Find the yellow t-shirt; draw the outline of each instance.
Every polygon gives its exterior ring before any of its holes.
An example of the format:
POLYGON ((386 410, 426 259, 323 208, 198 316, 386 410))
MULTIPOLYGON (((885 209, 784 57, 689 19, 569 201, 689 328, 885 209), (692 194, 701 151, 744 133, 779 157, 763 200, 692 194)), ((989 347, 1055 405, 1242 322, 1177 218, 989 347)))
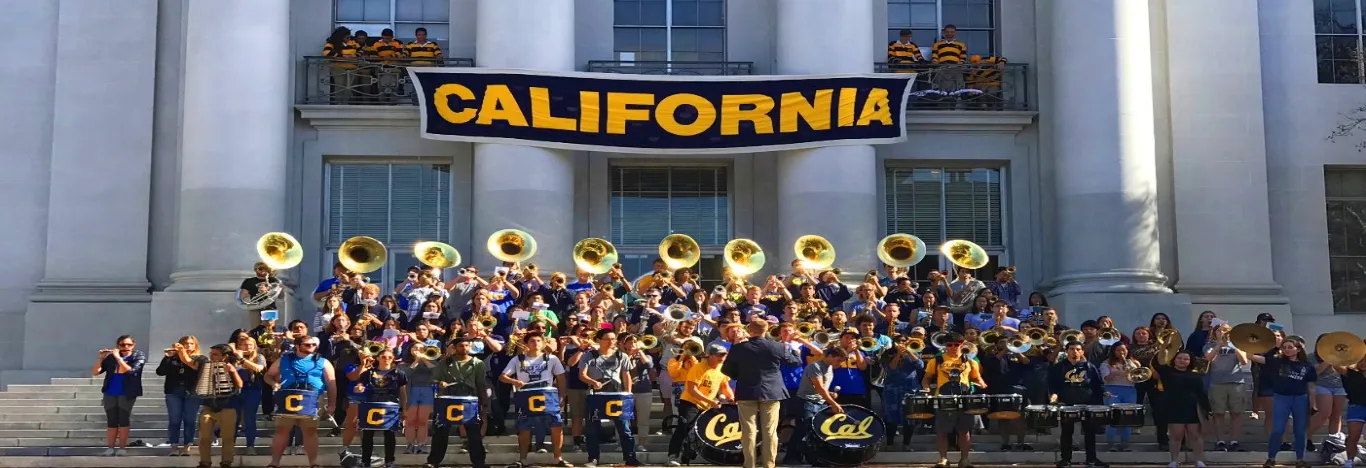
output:
POLYGON ((698 367, 706 367, 706 363, 701 361, 693 360, 685 365, 683 357, 676 357, 669 360, 666 367, 669 376, 673 379, 674 383, 681 384, 688 382, 692 370, 698 367))
MULTIPOLYGON (((715 399, 722 387, 728 385, 729 378, 717 369, 709 367, 704 363, 692 366, 687 377, 687 382, 695 382, 699 392, 711 399, 715 399)), ((703 410, 709 409, 709 403, 697 400, 685 388, 682 399, 696 405, 703 410)))
POLYGON ((936 395, 949 384, 955 382, 960 384, 958 394, 967 394, 971 383, 980 380, 980 365, 975 361, 964 356, 954 358, 947 355, 941 355, 926 361, 926 376, 935 376, 936 387, 934 391, 936 395))

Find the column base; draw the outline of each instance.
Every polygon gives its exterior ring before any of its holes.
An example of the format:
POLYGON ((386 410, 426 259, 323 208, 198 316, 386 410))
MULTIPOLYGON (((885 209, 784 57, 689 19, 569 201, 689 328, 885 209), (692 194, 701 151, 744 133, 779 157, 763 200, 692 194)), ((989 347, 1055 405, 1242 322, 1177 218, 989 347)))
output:
POLYGON ((151 305, 149 301, 152 295, 142 292, 142 301, 132 301, 132 296, 122 296, 130 300, 101 302, 79 301, 31 301, 24 316, 24 332, 22 369, 27 370, 89 370, 95 361, 98 350, 113 347, 117 337, 125 334, 134 336, 138 343, 138 350, 159 349, 157 343, 149 343, 148 336, 151 305))
POLYGON ((1183 294, 1160 293, 1112 292, 1070 292, 1061 294, 1050 295, 1048 299, 1051 305, 1058 309, 1062 323, 1075 329, 1080 329, 1081 323, 1087 320, 1093 320, 1102 315, 1112 317, 1117 328, 1127 335, 1137 326, 1147 326, 1153 314, 1160 312, 1168 314, 1178 329, 1188 332, 1193 321, 1184 317, 1191 308, 1190 298, 1183 294))
POLYGON ((200 270, 196 271, 176 271, 169 276, 173 283, 166 287, 166 291, 191 292, 236 292, 245 279, 253 276, 254 272, 246 270, 200 270))
POLYGON ((1051 296, 1071 293, 1145 293, 1160 294, 1173 292, 1166 285, 1168 278, 1159 271, 1144 269, 1116 269, 1102 272, 1092 272, 1068 274, 1055 277, 1052 281, 1051 296))
MULTIPOLYGON (((150 311, 150 325, 148 334, 154 350, 158 346, 165 346, 185 335, 196 335, 205 346, 224 342, 235 329, 249 329, 259 322, 259 312, 241 309, 236 303, 235 292, 174 291, 170 290, 153 293, 150 311)), ((294 298, 288 292, 276 302, 281 308, 278 323, 283 325, 296 318, 302 319, 311 324, 312 314, 306 317, 292 317, 288 312, 294 298)))

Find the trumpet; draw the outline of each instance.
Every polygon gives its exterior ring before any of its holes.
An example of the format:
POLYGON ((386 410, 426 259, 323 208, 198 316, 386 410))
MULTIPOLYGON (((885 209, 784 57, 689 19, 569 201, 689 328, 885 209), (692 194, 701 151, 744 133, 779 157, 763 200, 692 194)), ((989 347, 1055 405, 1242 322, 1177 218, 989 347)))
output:
POLYGON ((696 358, 702 357, 706 351, 703 343, 700 338, 692 337, 683 341, 683 342, 680 346, 680 353, 684 355, 696 358))
POLYGON ((374 358, 378 356, 387 349, 387 345, 383 342, 371 340, 365 343, 360 351, 361 354, 368 357, 374 358))
POLYGON ((796 331, 803 336, 807 337, 811 337, 816 331, 816 327, 809 322, 803 322, 797 325, 796 331))
POLYGON ((906 341, 906 348, 909 352, 913 353, 918 354, 925 349, 925 343, 923 339, 917 338, 911 338, 906 341))
POLYGON ((825 347, 831 342, 832 338, 832 334, 828 331, 824 330, 813 332, 811 336, 813 343, 821 347, 825 347))
POLYGON ((1111 346, 1121 341, 1121 334, 1117 329, 1111 328, 1107 328, 1100 330, 1098 334, 1100 343, 1105 346, 1111 346))
POLYGON ((659 344, 658 338, 653 335, 647 334, 640 337, 638 341, 639 343, 639 348, 643 350, 648 350, 656 348, 659 344))
POLYGON ((436 346, 428 346, 423 349, 420 355, 421 358, 428 361, 435 361, 441 357, 441 349, 436 346))
POLYGON ((858 340, 858 347, 861 351, 870 353, 876 351, 880 346, 880 345, 876 337, 863 337, 858 340))

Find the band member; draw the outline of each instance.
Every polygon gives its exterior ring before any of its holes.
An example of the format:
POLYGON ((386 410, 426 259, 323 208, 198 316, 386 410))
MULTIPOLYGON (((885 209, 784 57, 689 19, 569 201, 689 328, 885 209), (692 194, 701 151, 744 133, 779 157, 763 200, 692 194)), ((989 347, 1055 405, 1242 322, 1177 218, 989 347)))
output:
POLYGON ((189 456, 188 448, 195 436, 197 411, 200 403, 193 393, 198 377, 199 364, 207 361, 207 357, 200 354, 199 343, 195 336, 184 336, 164 351, 164 356, 156 370, 157 375, 166 377, 164 386, 168 420, 168 443, 172 448, 171 456, 189 456))
POLYGON ((701 412, 718 406, 724 398, 733 400, 735 394, 727 383, 728 379, 720 370, 728 352, 725 347, 717 345, 708 346, 707 359, 705 363, 699 363, 689 368, 685 386, 679 405, 679 412, 682 422, 674 431, 671 437, 668 450, 669 461, 666 466, 677 466, 690 460, 684 458, 684 443, 690 431, 685 429, 693 426, 701 412))
MULTIPOLYGON (((1140 367, 1139 362, 1130 358, 1128 346, 1122 343, 1117 343, 1109 349, 1108 358, 1098 367, 1101 377, 1105 384, 1104 388, 1108 396, 1106 400, 1106 405, 1123 404, 1133 404, 1137 402, 1137 393, 1133 382, 1129 380, 1128 372, 1140 367)), ((1132 432, 1132 428, 1109 426, 1106 433, 1106 441, 1111 451, 1118 451, 1125 452, 1130 451, 1129 445, 1132 432), (1114 446, 1116 435, 1119 439, 1119 446, 1114 446)))
POLYGON ((798 309, 797 316, 798 320, 805 321, 811 318, 817 318, 823 321, 829 318, 828 308, 826 302, 816 297, 816 289, 814 284, 809 282, 803 282, 798 287, 798 291, 797 298, 792 301, 797 304, 798 309))
POLYGON ((1168 466, 1172 468, 1179 466, 1183 439, 1192 448, 1197 468, 1204 468, 1204 447, 1201 422, 1209 417, 1210 403, 1204 388, 1203 375, 1194 372, 1192 354, 1186 350, 1181 350, 1173 358, 1170 365, 1159 364, 1155 366, 1164 388, 1164 400, 1163 407, 1167 414, 1168 429, 1170 437, 1170 450, 1171 461, 1168 466))
MULTIPOLYGON (((377 366, 366 369, 360 376, 353 391, 357 394, 364 395, 365 401, 372 403, 379 402, 398 403, 401 412, 407 405, 407 388, 408 382, 404 373, 395 367, 396 357, 392 348, 386 348, 377 357, 377 366)), ((383 432, 386 468, 394 468, 396 458, 396 426, 382 431, 372 430, 363 431, 361 460, 371 460, 374 447, 374 438, 377 433, 383 432)))
POLYGON ((631 385, 635 410, 632 431, 636 436, 638 446, 645 446, 650 433, 652 396, 653 389, 651 374, 656 368, 654 358, 639 346, 637 335, 624 334, 619 336, 620 346, 623 353, 630 357, 632 364, 631 376, 632 380, 631 385))
MULTIPOLYGON (((511 385, 515 391, 525 387, 536 388, 557 386, 560 394, 565 394, 565 370, 558 357, 544 354, 544 337, 539 334, 525 336, 522 344, 523 353, 510 361, 499 377, 500 381, 511 385)), ((564 461, 562 454, 563 436, 563 421, 560 413, 546 414, 529 414, 525 412, 519 412, 517 420, 519 460, 514 466, 519 468, 524 466, 530 447, 532 429, 549 427, 553 452, 557 466, 564 467, 573 466, 564 461)))
MULTIPOLYGON (((1010 337, 1002 336, 998 341, 983 349, 978 357, 984 379, 992 390, 988 393, 1007 395, 1012 394, 1027 395, 1028 391, 1024 385, 1024 377, 1029 371, 1029 358, 1019 353, 1012 352, 1008 348, 1010 337)), ((1024 452, 1033 448, 1024 442, 1025 430, 1024 420, 999 420, 992 422, 992 428, 1001 438, 1001 451, 1009 451, 1017 448, 1024 452), (1010 442, 1010 435, 1015 435, 1016 445, 1012 446, 1010 442)), ((998 300, 997 304, 1004 304, 998 300)))
MULTIPOLYGON (((1316 406, 1325 410, 1316 413, 1311 416, 1308 429, 1309 439, 1306 443, 1308 451, 1313 451, 1315 446, 1311 438, 1320 429, 1326 429, 1327 434, 1336 434, 1341 433, 1342 421, 1341 417, 1345 410, 1346 404, 1346 393, 1340 375, 1333 366, 1323 361, 1317 353, 1309 354, 1308 362, 1315 366, 1318 375, 1314 387, 1316 393, 1310 397, 1316 399, 1316 406)), ((1315 349, 1324 336, 1320 335, 1316 340, 1315 349)))
POLYGON ((1228 334, 1231 329, 1230 324, 1224 323, 1212 329, 1210 342, 1205 346, 1204 353, 1205 360, 1209 363, 1208 376, 1210 383, 1208 391, 1212 414, 1211 420, 1217 442, 1214 450, 1244 451, 1237 439, 1243 432, 1243 414, 1246 410, 1245 379, 1245 370, 1249 367, 1250 361, 1246 353, 1231 345, 1228 334), (1227 439, 1219 437, 1221 430, 1229 435, 1227 439), (1226 424, 1223 420, 1226 413, 1228 417, 1226 424))
POLYGON ((1315 368, 1307 362, 1303 344, 1293 339, 1286 339, 1279 344, 1280 357, 1268 357, 1261 355, 1248 356, 1251 361, 1273 369, 1270 382, 1262 381, 1273 391, 1272 420, 1273 427, 1268 444, 1268 455, 1263 467, 1270 468, 1275 467, 1275 458, 1280 449, 1288 419, 1293 419, 1294 438, 1292 442, 1292 447, 1296 454, 1296 466, 1308 466, 1304 460, 1305 445, 1307 438, 1307 424, 1310 413, 1318 411, 1316 402, 1308 396, 1313 394, 1317 375, 1315 368))
MULTIPOLYGON (((325 392, 328 401, 332 403, 334 413, 337 399, 333 365, 316 354, 319 343, 318 337, 304 337, 296 338, 294 352, 282 356, 280 360, 272 364, 265 377, 267 384, 273 386, 277 391, 282 388, 297 388, 325 392)), ((278 468, 286 447, 289 442, 291 429, 297 426, 302 429, 304 448, 309 465, 316 466, 318 450, 317 419, 276 418, 271 457, 271 464, 266 468, 278 468)))
MULTIPOLYGON (((266 293, 271 282, 280 280, 271 278, 275 272, 263 262, 256 262, 253 267, 255 276, 244 279, 239 288, 238 297, 239 301, 246 301, 259 294, 266 293)), ((268 304, 261 305, 247 315, 248 328, 256 326, 261 319, 256 310, 278 310, 277 302, 273 301, 268 304)))
POLYGON ((437 364, 426 359, 423 354, 427 347, 426 342, 415 342, 408 348, 412 363, 402 366, 408 382, 408 404, 404 413, 404 435, 409 444, 406 453, 428 453, 428 423, 434 404, 434 382, 433 378, 437 364))
POLYGON ((227 344, 220 344, 212 347, 208 358, 210 363, 221 363, 223 367, 215 372, 223 372, 223 376, 209 376, 215 383, 221 378, 230 379, 235 390, 227 398, 203 398, 198 420, 198 445, 200 461, 198 468, 207 468, 211 466, 215 427, 219 430, 221 437, 221 467, 230 468, 233 462, 236 438, 236 428, 238 415, 236 409, 240 403, 240 392, 243 382, 234 364, 236 355, 227 344))
MULTIPOLYGON (((256 414, 258 414, 264 391, 262 375, 268 368, 269 361, 258 352, 257 341, 246 335, 239 335, 236 339, 233 351, 237 359, 238 371, 243 384, 237 409, 238 419, 238 426, 241 430, 245 439, 244 447, 250 452, 254 451, 258 431, 256 414)), ((278 359, 278 355, 273 358, 278 359)))
POLYGON ((971 269, 960 267, 954 267, 958 276, 948 283, 949 295, 947 302, 948 306, 957 314, 965 312, 975 303, 977 297, 985 288, 985 283, 975 278, 971 269))
MULTIPOLYGON (((1066 405, 1102 405, 1105 393, 1102 379, 1097 368, 1086 359, 1084 348, 1080 342, 1071 341, 1065 344, 1066 358, 1050 367, 1050 402, 1059 403, 1066 405)), ((1056 465, 1060 468, 1071 467, 1073 436, 1076 424, 1072 423, 1061 427, 1060 454, 1061 461, 1056 465)), ((1083 427, 1084 446, 1088 467, 1107 467, 1107 464, 1099 460, 1096 454, 1096 438, 1094 432, 1083 427)))
POLYGON ((102 396, 102 405, 105 411, 107 422, 106 438, 107 448, 101 455, 106 456, 125 456, 128 443, 132 410, 135 400, 142 395, 142 374, 146 359, 145 354, 135 349, 135 340, 129 335, 122 335, 116 341, 116 348, 99 350, 97 361, 91 370, 92 376, 105 375, 101 390, 102 396))
MULTIPOLYGON (((589 386, 592 393, 605 392, 631 392, 631 380, 632 359, 617 350, 616 333, 610 330, 598 330, 595 335, 598 345, 598 349, 581 358, 577 366, 579 379, 589 386)), ((600 436, 601 426, 597 422, 606 415, 598 414, 596 410, 590 409, 586 432, 589 461, 586 466, 596 466, 600 458, 600 436)), ((625 463, 629 466, 641 466, 635 455, 636 443, 628 422, 613 419, 625 463)))
POLYGON ((805 442, 805 438, 810 429, 812 418, 827 405, 836 413, 843 413, 843 409, 836 396, 830 390, 834 377, 834 369, 849 358, 843 350, 835 348, 826 351, 823 357, 807 365, 802 374, 802 380, 796 396, 803 406, 791 440, 797 442, 789 446, 783 461, 783 465, 800 465, 808 463, 815 464, 814 458, 805 442))
POLYGON ((840 309, 841 305, 845 302, 854 297, 845 284, 839 282, 838 276, 835 271, 825 271, 820 273, 819 277, 820 283, 815 289, 815 295, 820 299, 826 303, 830 312, 840 309))
MULTIPOLYGON (((463 426, 471 463, 476 468, 486 468, 486 453, 481 428, 483 420, 487 419, 489 409, 487 391, 487 369, 483 361, 470 355, 470 341, 466 338, 458 338, 450 343, 447 348, 448 355, 437 363, 431 377, 442 395, 472 397, 479 397, 479 418, 464 421, 463 426)), ((440 466, 445 456, 453 426, 449 424, 438 424, 432 437, 434 442, 424 468, 436 468, 440 466)))
MULTIPOLYGON (((933 392, 937 395, 970 395, 973 385, 983 389, 988 386, 981 376, 979 363, 962 353, 964 337, 956 333, 949 333, 943 354, 927 362, 922 385, 925 392, 933 392)), ((936 413, 935 428, 937 437, 936 446, 940 460, 935 466, 939 468, 947 468, 949 464, 947 456, 949 447, 948 435, 958 433, 957 445, 960 451, 959 467, 970 466, 971 432, 974 427, 974 417, 965 413, 941 411, 936 413)))
POLYGON ((1348 401, 1348 405, 1344 419, 1347 423, 1348 430, 1346 442, 1346 460, 1343 466, 1347 468, 1353 468, 1355 459, 1358 455, 1358 447, 1366 421, 1366 357, 1349 367, 1337 367, 1336 370, 1341 374, 1348 401))
MULTIPOLYGON (((735 380, 735 393, 742 431, 742 449, 745 468, 775 468, 778 436, 777 427, 781 402, 789 396, 782 382, 781 366, 800 364, 799 356, 782 343, 764 339, 749 339, 732 345, 727 359, 722 366, 722 373, 735 380), (763 433, 762 448, 756 453, 758 433, 763 433)), ((748 335, 757 337, 766 336, 768 325, 767 321, 755 321, 748 325, 748 335)))
POLYGON ((918 393, 921 388, 925 364, 916 353, 907 348, 911 336, 897 336, 897 341, 894 346, 881 354, 880 359, 885 374, 883 396, 883 413, 889 421, 901 420, 900 424, 892 423, 887 425, 887 445, 891 445, 899 428, 902 432, 902 451, 908 448, 915 423, 902 417, 904 395, 918 393))
MULTIPOLYGON (((884 297, 884 301, 889 304, 897 304, 902 315, 898 319, 904 322, 920 323, 920 318, 914 314, 923 306, 922 298, 915 290, 915 284, 908 278, 903 276, 895 279, 894 288, 891 288, 884 297)), ((927 308, 932 309, 933 305, 927 305, 927 308)))

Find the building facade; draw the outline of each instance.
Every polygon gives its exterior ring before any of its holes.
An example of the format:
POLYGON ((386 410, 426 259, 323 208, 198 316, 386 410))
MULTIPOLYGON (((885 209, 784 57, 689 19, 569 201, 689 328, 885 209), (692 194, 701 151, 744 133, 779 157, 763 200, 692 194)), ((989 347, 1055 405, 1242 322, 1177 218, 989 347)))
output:
MULTIPOLYGON (((338 243, 353 235, 372 235, 390 246, 390 266, 369 276, 386 285, 415 261, 405 249, 417 240, 443 240, 486 269, 494 262, 483 242, 495 229, 528 229, 539 241, 542 270, 569 271, 572 243, 587 236, 608 238, 620 249, 629 272, 647 269, 659 239, 672 232, 688 233, 704 245, 703 279, 719 279, 721 247, 732 238, 753 238, 770 252, 767 273, 784 271, 797 236, 817 233, 834 241, 844 271, 876 269, 875 242, 886 234, 907 231, 934 245, 946 239, 969 239, 989 249, 994 267, 1014 264, 1024 290, 1045 292, 1069 324, 1104 313, 1128 329, 1166 311, 1185 330, 1203 309, 1240 323, 1268 311, 1299 335, 1360 328, 1356 313, 1366 312, 1366 157, 1349 141, 1326 140, 1342 116, 1366 102, 1360 67, 1362 0, 1184 2, 1167 0, 240 0, 230 2, 57 0, 0 2, 0 28, 30 39, 37 51, 11 56, 0 70, 0 106, 14 117, 0 131, 0 177, 10 209, 0 250, 12 273, 0 317, 0 383, 16 383, 88 369, 88 358, 120 334, 133 334, 152 350, 188 333, 212 342, 246 322, 232 295, 256 258, 252 246, 264 231, 291 231, 306 247, 305 263, 283 275, 301 292, 284 307, 286 316, 312 318, 311 287, 329 276, 338 243), (1002 101, 982 106, 920 101, 907 112, 908 140, 898 144, 715 156, 595 153, 421 139, 412 103, 338 101, 320 68, 323 42, 336 25, 377 34, 387 27, 407 42, 421 26, 443 47, 446 66, 680 74, 825 74, 886 72, 886 48, 906 28, 925 51, 951 23, 972 54, 1008 58, 1002 101)), ((915 273, 948 265, 931 254, 915 273)))

